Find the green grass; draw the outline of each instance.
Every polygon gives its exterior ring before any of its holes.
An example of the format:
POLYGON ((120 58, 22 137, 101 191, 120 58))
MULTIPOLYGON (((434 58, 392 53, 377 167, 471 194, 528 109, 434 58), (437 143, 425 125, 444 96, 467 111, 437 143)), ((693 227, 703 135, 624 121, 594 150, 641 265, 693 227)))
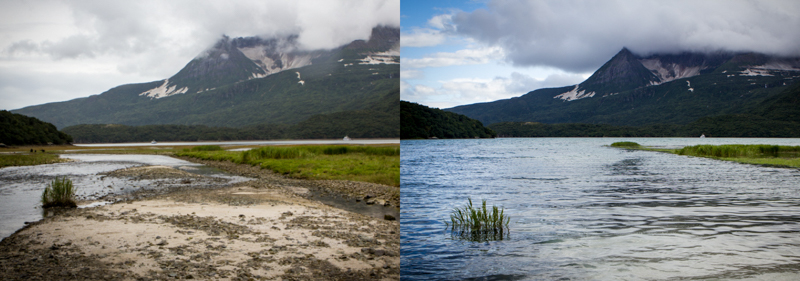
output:
POLYGON ((13 166, 22 166, 35 165, 56 163, 68 161, 65 159, 59 158, 59 156, 55 154, 41 153, 35 154, 22 154, 0 155, 0 168, 4 167, 13 166))
POLYGON ((57 178, 50 183, 45 189, 42 194, 41 201, 43 205, 42 208, 57 207, 77 207, 74 197, 75 189, 71 180, 65 177, 61 178, 57 178))
POLYGON ((625 141, 623 142, 615 142, 610 145, 613 147, 632 148, 637 148, 642 146, 635 142, 631 142, 625 141))
POLYGON ((197 146, 187 150, 191 151, 219 151, 223 150, 220 146, 216 145, 204 145, 202 146, 197 146))
POLYGON ((800 168, 800 146, 789 146, 767 145, 760 144, 756 145, 701 145, 689 146, 679 149, 661 149, 641 146, 625 145, 615 145, 620 143, 613 143, 611 147, 619 147, 632 149, 665 152, 680 155, 710 158, 720 160, 748 164, 777 167, 800 168))
POLYGON ((267 146, 240 152, 224 151, 185 151, 176 153, 176 155, 216 161, 230 161, 234 163, 256 165, 293 178, 312 179, 348 180, 369 182, 395 186, 399 186, 400 176, 399 157, 400 151, 399 146, 352 146, 330 145, 321 146, 311 145, 307 146, 267 146))
POLYGON ((676 154, 706 157, 732 158, 737 157, 753 158, 768 157, 790 157, 797 158, 800 152, 800 146, 757 145, 698 145, 694 146, 688 146, 676 151, 676 154))
POLYGON ((445 221, 446 226, 451 228, 455 232, 464 239, 472 241, 477 241, 502 240, 504 235, 508 229, 510 218, 504 214, 504 210, 495 206, 487 209, 486 200, 482 200, 482 205, 476 208, 473 205, 471 198, 468 198, 468 204, 461 208, 454 209, 450 216, 450 222, 445 221))
POLYGON ((800 168, 800 146, 755 145, 697 145, 685 147, 671 152, 675 154, 710 158, 741 163, 771 166, 800 168))

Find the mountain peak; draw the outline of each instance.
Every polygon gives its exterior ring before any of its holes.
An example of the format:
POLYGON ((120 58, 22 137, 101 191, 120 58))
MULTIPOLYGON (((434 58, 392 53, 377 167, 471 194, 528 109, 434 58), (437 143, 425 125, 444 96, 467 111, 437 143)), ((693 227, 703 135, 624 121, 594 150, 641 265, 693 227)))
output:
POLYGON ((643 65, 633 53, 624 46, 620 51, 586 80, 567 92, 554 96, 565 101, 570 101, 590 97, 612 95, 623 91, 651 85, 660 82, 659 78, 643 65))
POLYGON ((650 85, 659 82, 659 78, 654 75, 651 71, 644 66, 630 50, 623 48, 584 82, 580 84, 580 87, 589 90, 598 92, 598 94, 611 94, 626 90, 650 85))

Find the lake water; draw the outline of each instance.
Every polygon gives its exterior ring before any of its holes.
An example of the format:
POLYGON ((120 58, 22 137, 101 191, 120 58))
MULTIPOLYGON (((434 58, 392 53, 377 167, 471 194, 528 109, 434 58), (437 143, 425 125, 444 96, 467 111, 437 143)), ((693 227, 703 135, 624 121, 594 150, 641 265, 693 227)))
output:
POLYGON ((606 146, 617 141, 632 141, 649 146, 676 147, 699 144, 765 144, 800 145, 800 139, 632 138, 530 138, 526 139, 426 140, 401 141, 401 279, 406 280, 617 280, 716 279, 800 280, 800 170, 764 167, 662 153, 619 149, 606 146), (445 228, 443 221, 454 208, 465 205, 468 198, 504 207, 511 219, 509 236, 501 241, 473 242, 460 239, 445 228))

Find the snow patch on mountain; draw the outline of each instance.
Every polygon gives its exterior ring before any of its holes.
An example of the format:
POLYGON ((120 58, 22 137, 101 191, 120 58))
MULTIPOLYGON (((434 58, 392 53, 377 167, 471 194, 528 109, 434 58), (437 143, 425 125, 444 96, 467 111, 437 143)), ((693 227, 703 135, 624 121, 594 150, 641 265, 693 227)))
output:
POLYGON ((266 72, 266 73, 261 76, 255 78, 260 78, 285 70, 303 67, 311 64, 315 56, 309 53, 293 54, 295 53, 286 53, 268 54, 266 46, 256 46, 254 47, 238 48, 243 54, 266 72))
POLYGON ((556 98, 561 99, 565 101, 571 101, 589 97, 591 97, 595 96, 595 92, 593 91, 594 92, 585 93, 585 90, 580 90, 579 92, 579 85, 575 85, 575 88, 567 92, 558 95, 553 98, 556 98))
POLYGON ((788 62, 774 61, 775 62, 770 62, 760 66, 754 66, 753 68, 770 70, 783 71, 800 71, 800 65, 794 64, 788 62))
POLYGON ((359 64, 399 64, 399 58, 400 54, 399 50, 393 49, 385 52, 373 53, 368 55, 363 59, 361 59, 359 64))
POLYGON ((700 74, 701 66, 689 66, 689 67, 674 63, 671 63, 666 65, 662 64, 661 60, 657 58, 652 59, 645 59, 640 61, 644 67, 654 73, 660 80, 655 83, 655 84, 651 82, 651 85, 656 85, 672 81, 678 79, 692 77, 700 74))
POLYGON ((769 70, 760 68, 748 68, 743 71, 742 70, 740 76, 775 76, 771 74, 770 75, 769 70))
POLYGON ((300 72, 296 72, 298 80, 299 80, 298 83, 302 85, 304 85, 305 82, 301 79, 301 75, 300 72))
POLYGON ((138 95, 141 96, 145 96, 158 99, 161 98, 166 97, 177 94, 183 94, 188 91, 188 87, 184 87, 177 89, 177 85, 169 85, 169 79, 165 79, 163 84, 160 86, 144 92, 138 95))

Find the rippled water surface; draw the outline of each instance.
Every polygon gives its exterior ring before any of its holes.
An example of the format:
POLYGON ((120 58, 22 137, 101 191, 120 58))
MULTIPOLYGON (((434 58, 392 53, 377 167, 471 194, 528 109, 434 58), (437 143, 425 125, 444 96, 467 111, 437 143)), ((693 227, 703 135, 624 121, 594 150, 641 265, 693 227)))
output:
POLYGON ((447 140, 401 141, 401 275, 404 280, 611 280, 726 279, 800 280, 800 172, 796 169, 771 168, 653 152, 627 150, 605 147, 616 141, 634 141, 643 145, 669 147, 699 144, 761 144, 800 145, 800 139, 682 139, 537 138, 531 139, 447 140), (447 231, 443 222, 453 208, 464 206, 468 197, 504 207, 511 218, 509 238, 499 241, 477 243, 460 240, 447 231))

